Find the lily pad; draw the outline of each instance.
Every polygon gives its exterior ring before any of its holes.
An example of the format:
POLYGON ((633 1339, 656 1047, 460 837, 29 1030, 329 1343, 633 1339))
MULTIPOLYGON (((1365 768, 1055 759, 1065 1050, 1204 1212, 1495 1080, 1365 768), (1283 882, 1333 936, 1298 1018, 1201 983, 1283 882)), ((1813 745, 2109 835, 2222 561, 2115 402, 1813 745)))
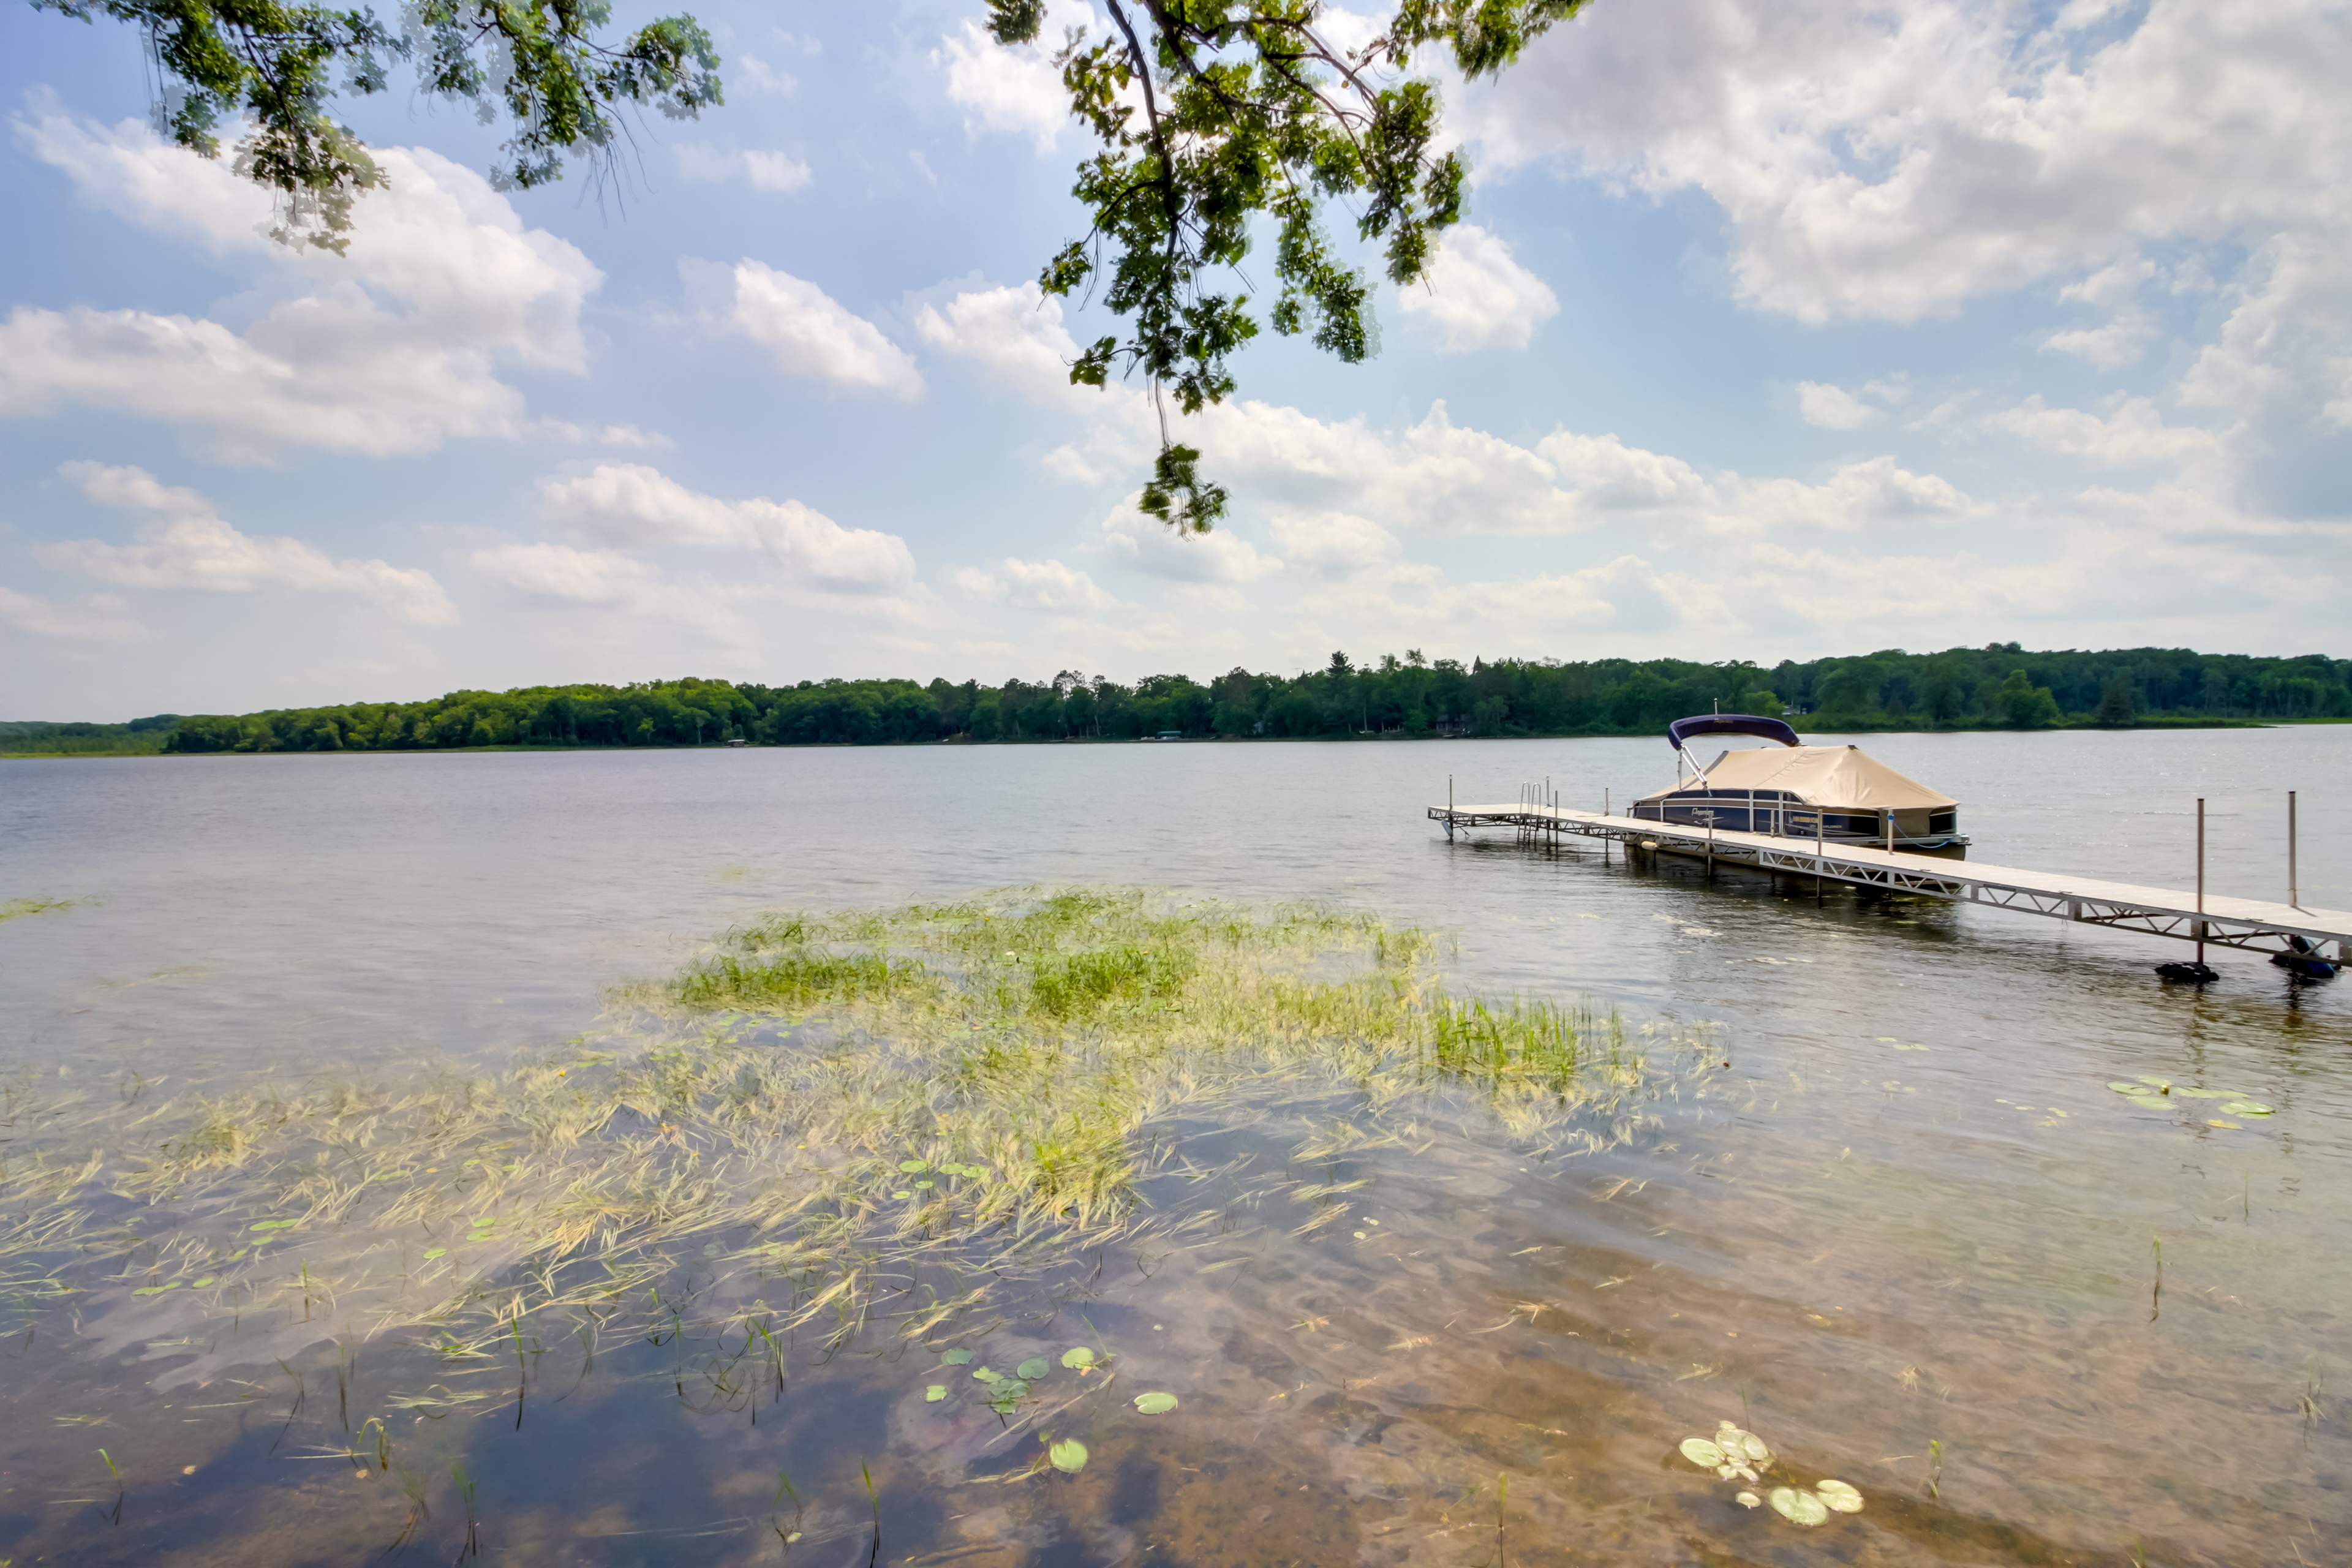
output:
POLYGON ((2254 1101, 2244 1100, 2226 1101, 2220 1109, 2227 1114, 2247 1116, 2268 1116, 2275 1113, 2273 1108, 2254 1101))
POLYGON ((1088 1452, 1084 1444, 1075 1439, 1065 1439, 1052 1444, 1047 1453, 1051 1463, 1058 1469, 1069 1474, 1075 1474, 1083 1469, 1087 1461, 1088 1452))
POLYGON ((960 1366, 968 1364, 973 1360, 973 1352, 967 1349, 958 1348, 944 1352, 940 1357, 943 1365, 960 1366))
POLYGON ((928 1162, 917 1158, 899 1162, 898 1168, 903 1173, 921 1173, 929 1171, 930 1167, 928 1162))
POLYGON ((1133 1401, 1134 1407, 1140 1413, 1147 1415, 1163 1414, 1177 1408, 1180 1400, 1173 1394, 1163 1392, 1152 1392, 1137 1396, 1133 1401))
POLYGON ((426 1249, 422 1256, 428 1260, 444 1256, 447 1249, 444 1247, 436 1247, 426 1249))
POLYGON ((2105 1086, 2110 1089, 2121 1094, 2129 1095, 2146 1092, 2137 1082, 2120 1080, 2110 1080, 2105 1086))
POLYGON ((1786 1488, 1775 1488, 1769 1493, 1769 1500, 1775 1510, 1792 1522, 1808 1527, 1817 1526, 1827 1520, 1830 1510, 1822 1500, 1811 1491, 1786 1488))
POLYGON ((904 1200, 912 1197, 909 1190, 894 1190, 890 1195, 897 1200, 904 1200))
POLYGON ((1859 1490, 1848 1483, 1836 1479, 1824 1479, 1816 1483, 1813 1491, 1824 1505, 1836 1512, 1852 1513, 1862 1511, 1864 1500, 1859 1490))
POLYGON ((2152 1086, 2159 1090, 2168 1089, 2170 1086, 2170 1079, 2158 1077, 2144 1076, 2138 1080, 2144 1084, 2152 1086))
POLYGON ((1090 1347, 1079 1346, 1066 1351, 1061 1357, 1061 1363, 1065 1368, 1078 1369, 1093 1365, 1097 1360, 1095 1352, 1090 1347))
POLYGON ((2161 1096, 2143 1093, 2127 1097, 2131 1104, 2145 1108, 2159 1110, 2169 1109, 2172 1102, 2167 1098, 2161 1096))
POLYGON ((1683 1440, 1679 1446, 1681 1454, 1692 1463, 1706 1468, 1713 1469, 1722 1466, 1727 1458, 1722 1447, 1716 1443, 1704 1438, 1693 1437, 1683 1440))
POLYGON ((1744 1489, 1736 1494, 1735 1500, 1745 1508, 1753 1509, 1761 1505, 1762 1499, 1753 1491, 1744 1489))
POLYGON ((994 1384, 1003 1381, 1003 1375, 984 1365, 975 1369, 970 1375, 976 1380, 990 1384, 994 1384))
POLYGON ((943 1401, 947 1395, 947 1386, 943 1384, 931 1384, 927 1387, 926 1401, 933 1403, 943 1401))
POLYGON ((2216 1119, 2208 1119, 2206 1125, 2217 1128, 2228 1130, 2242 1130, 2242 1123, 2216 1119))
POLYGON ((1045 1359, 1040 1357, 1025 1360, 1016 1367, 1016 1376, 1025 1381, 1034 1381, 1047 1374, 1051 1364, 1045 1359))

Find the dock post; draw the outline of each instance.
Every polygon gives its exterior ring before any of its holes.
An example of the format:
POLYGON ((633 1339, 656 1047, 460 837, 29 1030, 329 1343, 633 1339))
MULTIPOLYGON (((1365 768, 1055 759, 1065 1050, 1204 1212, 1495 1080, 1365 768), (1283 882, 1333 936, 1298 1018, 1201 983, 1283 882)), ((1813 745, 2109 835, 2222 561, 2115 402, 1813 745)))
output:
POLYGON ((2199 918, 2195 921, 2196 944, 2196 963, 2201 966, 2203 963, 2205 923, 2201 918, 2204 911, 2206 834, 2204 796, 2197 798, 2197 825, 2196 908, 2199 918))
POLYGON ((2293 908, 2299 908, 2296 871, 2296 792, 2290 790, 2287 794, 2287 859, 2288 905, 2293 908))
POLYGON ((1822 873, 1824 859, 1825 834, 1825 815, 1818 805, 1815 809, 1817 847, 1816 851, 1816 894, 1817 907, 1823 902, 1823 883, 1822 873))

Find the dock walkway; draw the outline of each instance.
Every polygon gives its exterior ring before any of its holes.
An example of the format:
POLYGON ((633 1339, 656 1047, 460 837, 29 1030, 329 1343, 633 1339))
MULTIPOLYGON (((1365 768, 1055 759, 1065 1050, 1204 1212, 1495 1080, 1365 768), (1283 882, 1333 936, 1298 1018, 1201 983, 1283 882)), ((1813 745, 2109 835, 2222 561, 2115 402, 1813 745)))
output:
POLYGON ((1812 839, 1719 830, 1527 804, 1429 807, 1427 814, 1452 836, 1458 830, 1502 826, 1535 836, 1574 835, 1623 843, 1633 848, 1670 851, 1759 868, 2004 909, 2085 923, 2272 953, 2294 952, 2294 937, 2323 951, 2333 942, 2335 963, 2352 963, 2352 914, 2251 900, 2207 896, 2200 913, 2194 894, 1845 844, 1819 845, 1812 839))

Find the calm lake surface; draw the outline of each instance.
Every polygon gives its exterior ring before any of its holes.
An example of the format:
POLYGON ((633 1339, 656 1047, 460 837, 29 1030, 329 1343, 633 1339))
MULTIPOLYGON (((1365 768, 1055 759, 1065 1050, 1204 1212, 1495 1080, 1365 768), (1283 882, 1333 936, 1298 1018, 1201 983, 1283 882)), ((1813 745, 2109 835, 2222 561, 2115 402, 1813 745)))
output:
MULTIPOLYGON (((71 901, 0 922, 0 1172, 89 1162, 63 1207, 1 1215, 0 1558, 26 1563, 311 1563, 482 1558, 543 1563, 2341 1563, 2352 1555, 2352 980, 2298 984, 2255 956, 2212 950, 2222 983, 2198 994, 2152 975, 2186 945, 1918 900, 1492 841, 1446 844, 1427 805, 1510 799, 1530 779, 1595 808, 1672 782, 1663 740, 257 757, 0 763, 0 898, 71 901), (675 973, 730 926, 780 910, 885 909, 1033 884, 1140 887, 1256 906, 1314 900, 1440 934, 1444 984, 1457 995, 1587 999, 1655 1046, 1660 1089, 1640 1133, 1601 1141, 1488 1115, 1464 1092, 1403 1110, 1305 1082, 1166 1127, 1192 1170, 1141 1183, 1147 1205, 1219 1216, 1199 1232, 1037 1254, 988 1305, 912 1338, 892 1323, 757 1346, 746 1313, 779 1287, 711 1263, 738 1241, 682 1235, 664 1256, 688 1301, 669 1331, 597 1340, 593 1314, 521 1316, 495 1370, 451 1355, 440 1334, 374 1311, 366 1279, 417 1267, 408 1231, 304 1206, 308 1168, 278 1170, 271 1221, 224 1186, 165 1201, 130 1178, 205 1096, 460 1082, 615 1028, 613 987, 675 973), (1842 1478, 1865 1506, 1802 1528, 1677 1452, 1728 1418, 1777 1454, 1762 1490, 1842 1478), (1051 1359, 1016 1425, 968 1398, 950 1344, 999 1366, 1051 1359), (1087 1445, 1083 1469, 1024 1471, 1042 1436, 1087 1445), (1089 1383, 1060 1355, 1099 1345, 1089 1383)), ((1960 800, 1973 859, 2186 889, 2194 878, 2193 800, 2209 797, 2211 892, 2284 898, 2286 789, 2301 791, 2301 901, 2352 909, 2352 726, 2239 731, 1855 737, 1874 755, 1960 800)), ((466 1275, 487 1299, 529 1270, 486 1242, 466 1275)), ((803 1050, 787 1021, 754 1044, 803 1050)))

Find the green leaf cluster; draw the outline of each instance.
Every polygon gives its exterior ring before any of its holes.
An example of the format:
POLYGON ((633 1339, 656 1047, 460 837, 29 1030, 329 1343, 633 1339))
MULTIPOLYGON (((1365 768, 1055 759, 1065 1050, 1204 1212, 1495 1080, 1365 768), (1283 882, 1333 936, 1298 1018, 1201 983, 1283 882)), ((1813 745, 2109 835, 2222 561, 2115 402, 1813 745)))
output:
MULTIPOLYGON (((1435 80, 1410 74, 1421 50, 1444 47, 1465 79, 1493 74, 1516 60, 1529 41, 1580 9, 1584 0, 1402 0, 1378 36, 1350 51, 1328 39, 1323 0, 1105 0, 1111 26, 1100 38, 1073 28, 1055 57, 1075 114, 1099 147, 1080 167, 1073 193, 1087 207, 1090 227, 1045 263, 1040 286, 1055 296, 1094 295, 1130 323, 1127 335, 1100 337, 1070 367, 1073 384, 1103 386, 1114 371, 1146 377, 1161 417, 1161 448, 1140 506, 1178 531, 1206 531, 1228 509, 1228 492, 1202 475, 1198 450, 1170 437, 1163 392, 1187 416, 1234 393, 1231 356, 1260 331, 1239 276, 1261 221, 1273 225, 1277 296, 1266 317, 1277 333, 1302 336, 1349 363, 1376 351, 1370 280, 1343 258, 1322 222, 1327 201, 1351 205, 1358 241, 1380 246, 1386 277, 1402 287, 1422 280, 1436 254, 1437 235, 1460 218, 1468 170, 1458 151, 1436 152, 1442 99, 1435 80)), ((1002 45, 1036 40, 1045 21, 1039 0, 991 0, 991 32, 1002 45)))
POLYGON ((158 132, 207 157, 219 157, 222 127, 243 123, 233 166, 278 195, 275 238, 343 252, 349 244, 353 199, 386 179, 356 136, 327 112, 336 93, 373 94, 386 89, 394 65, 412 66, 424 92, 470 103, 485 124, 505 116, 510 131, 492 178, 502 188, 530 187, 560 178, 562 157, 606 154, 622 135, 621 111, 648 106, 671 118, 691 118, 722 101, 718 56, 708 34, 689 15, 655 19, 610 47, 597 38, 611 13, 604 0, 410 0, 396 28, 384 26, 373 12, 265 0, 33 0, 35 6, 89 22, 100 14, 139 29, 163 90, 154 112, 158 132))

